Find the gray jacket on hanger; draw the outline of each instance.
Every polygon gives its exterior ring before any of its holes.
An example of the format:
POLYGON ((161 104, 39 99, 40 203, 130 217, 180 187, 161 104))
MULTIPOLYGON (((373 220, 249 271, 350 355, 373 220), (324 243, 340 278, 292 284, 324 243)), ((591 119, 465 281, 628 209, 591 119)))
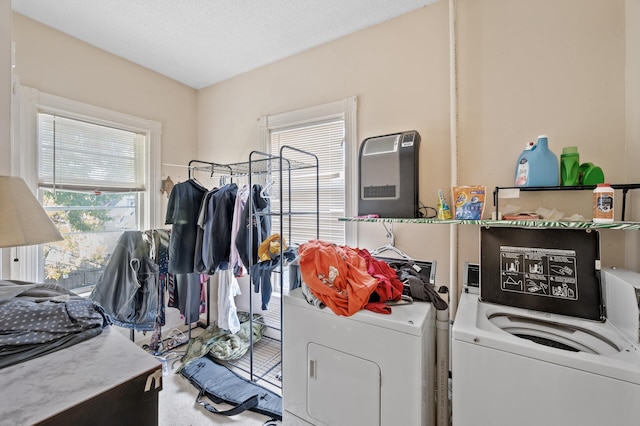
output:
POLYGON ((158 265, 150 258, 150 244, 144 240, 142 232, 138 231, 125 231, 118 241, 114 250, 102 274, 99 278, 90 296, 91 299, 99 303, 110 317, 114 324, 123 327, 146 331, 153 330, 158 312, 158 265))

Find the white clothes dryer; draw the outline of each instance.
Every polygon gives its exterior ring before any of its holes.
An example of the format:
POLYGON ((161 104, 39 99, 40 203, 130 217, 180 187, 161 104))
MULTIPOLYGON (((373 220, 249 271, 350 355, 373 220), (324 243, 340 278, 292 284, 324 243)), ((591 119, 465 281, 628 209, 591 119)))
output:
POLYGON ((307 303, 299 287, 283 297, 283 423, 289 425, 371 426, 375 425, 390 426, 427 426, 435 424, 435 321, 436 311, 431 303, 421 302, 400 306, 394 306, 391 314, 387 315, 362 310, 351 316, 338 316, 328 308, 321 309, 307 303))
POLYGON ((462 294, 452 330, 452 390, 453 426, 533 426, 546 425, 568 426, 637 425, 640 421, 640 352, 636 343, 632 342, 609 321, 596 321, 479 301, 477 294, 462 294))

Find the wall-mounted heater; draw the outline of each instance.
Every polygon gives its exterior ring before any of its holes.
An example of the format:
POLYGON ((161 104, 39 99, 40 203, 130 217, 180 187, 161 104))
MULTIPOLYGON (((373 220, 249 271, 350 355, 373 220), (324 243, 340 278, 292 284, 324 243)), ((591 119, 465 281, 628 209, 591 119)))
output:
POLYGON ((359 183, 358 216, 376 214, 381 217, 398 218, 410 218, 419 217, 418 192, 418 155, 420 136, 417 131, 407 131, 405 132, 373 137, 365 139, 360 146, 359 159, 359 183))

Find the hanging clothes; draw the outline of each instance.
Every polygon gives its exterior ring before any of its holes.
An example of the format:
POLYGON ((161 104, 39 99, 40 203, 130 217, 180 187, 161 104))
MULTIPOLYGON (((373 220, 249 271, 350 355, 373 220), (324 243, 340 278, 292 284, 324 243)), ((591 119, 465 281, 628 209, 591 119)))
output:
POLYGON ((169 272, 177 274, 190 273, 194 272, 194 262, 197 231, 197 222, 202 200, 208 190, 193 178, 181 183, 175 184, 170 194, 167 208, 165 224, 172 224, 169 254, 169 272))
POLYGON ((202 219, 197 222, 202 231, 202 262, 205 270, 198 271, 210 275, 214 274, 223 261, 228 265, 231 247, 231 232, 235 202, 238 188, 235 183, 230 183, 218 189, 208 197, 206 207, 200 208, 206 212, 201 215, 202 219))
POLYGON ((246 267, 241 260, 236 243, 235 243, 240 226, 243 220, 244 211, 250 192, 248 185, 244 185, 238 189, 234 207, 231 231, 231 236, 230 259, 229 258, 230 267, 236 277, 242 276, 246 267))
POLYGON ((167 288, 167 307, 177 308, 179 306, 179 302, 177 293, 176 280, 176 274, 167 274, 167 278, 166 282, 167 288))
POLYGON ((240 225, 235 241, 238 252, 242 262, 245 267, 256 264, 258 260, 257 254, 258 246, 271 234, 270 200, 261 195, 262 189, 262 185, 256 184, 251 189, 251 202, 247 201, 247 206, 251 203, 251 208, 245 207, 243 214, 243 219, 240 225), (253 241, 251 241, 251 234, 253 234, 253 241), (253 231, 250 230, 253 226, 253 231))
POLYGON ((149 344, 150 349, 157 350, 160 348, 162 340, 162 328, 165 324, 166 320, 165 305, 165 296, 168 292, 169 275, 173 275, 168 273, 169 246, 170 240, 170 231, 165 229, 159 229, 157 230, 144 231, 144 235, 151 245, 151 256, 158 266, 159 270, 158 281, 158 312, 153 332, 149 344))
MULTIPOLYGON (((196 269, 208 275, 218 274, 218 323, 221 328, 229 330, 233 333, 239 331, 239 322, 237 316, 234 297, 240 294, 240 289, 230 265, 231 252, 233 247, 237 257, 237 250, 232 235, 233 224, 237 206, 243 197, 238 197, 238 186, 234 183, 230 183, 205 194, 198 219, 198 239, 202 242, 196 246, 196 269)), ((245 186, 244 192, 249 192, 245 186)))
POLYGON ((277 269, 284 266, 285 262, 290 262, 295 259, 297 254, 295 248, 289 248, 282 253, 282 260, 280 254, 275 255, 267 260, 259 262, 251 266, 250 271, 251 280, 254 285, 254 289, 255 293, 261 293, 261 310, 268 310, 268 307, 272 293, 272 289, 271 274, 277 269))
POLYGON ((194 271, 204 273, 206 269, 203 257, 204 229, 204 225, 209 209, 210 204, 212 203, 211 198, 219 189, 215 188, 205 194, 202 199, 197 221, 198 226, 197 226, 195 247, 194 254, 194 271))
POLYGON ((199 314, 203 314, 207 312, 207 300, 208 296, 207 287, 209 276, 204 274, 200 274, 200 301, 199 314))
POLYGON ((201 274, 197 273, 191 273, 189 274, 176 274, 176 283, 175 290, 177 294, 178 306, 177 306, 185 321, 184 324, 187 325, 198 321, 200 313, 200 308, 201 274))
POLYGON ((159 306, 158 293, 158 266, 150 256, 150 246, 143 238, 142 231, 125 231, 118 240, 114 250, 89 297, 101 305, 109 316, 115 325, 138 330, 150 331, 154 329, 159 306))
POLYGON ((235 302, 235 297, 241 294, 239 285, 231 269, 227 268, 225 269, 220 269, 218 273, 218 307, 217 326, 224 330, 228 330, 234 334, 240 330, 240 324, 237 313, 237 308, 235 302))
POLYGON ((184 182, 175 184, 169 197, 165 223, 172 225, 169 252, 169 262, 168 271, 175 275, 174 293, 172 299, 185 319, 185 325, 196 321, 199 317, 200 293, 200 274, 195 273, 196 243, 198 235, 198 218, 204 197, 208 190, 193 178, 184 182))
POLYGON ((158 314, 156 318, 156 326, 165 326, 165 293, 167 288, 168 274, 169 251, 170 237, 170 231, 166 229, 155 229, 149 230, 143 232, 143 238, 150 246, 150 257, 155 262, 158 267, 158 298, 159 302, 158 309, 158 314))

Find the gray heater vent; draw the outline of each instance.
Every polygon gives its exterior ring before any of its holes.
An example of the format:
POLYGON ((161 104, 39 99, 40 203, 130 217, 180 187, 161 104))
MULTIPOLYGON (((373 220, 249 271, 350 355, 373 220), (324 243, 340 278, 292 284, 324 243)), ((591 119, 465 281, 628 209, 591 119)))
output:
POLYGON ((363 188, 363 198, 368 199, 393 198, 396 198, 396 185, 384 185, 382 186, 370 186, 363 188))
POLYGON ((420 134, 416 131, 408 131, 400 133, 380 136, 365 139, 360 146, 359 161, 359 182, 358 215, 365 215, 376 214, 381 217, 400 218, 410 218, 419 217, 418 194, 418 152, 420 140, 420 134))

